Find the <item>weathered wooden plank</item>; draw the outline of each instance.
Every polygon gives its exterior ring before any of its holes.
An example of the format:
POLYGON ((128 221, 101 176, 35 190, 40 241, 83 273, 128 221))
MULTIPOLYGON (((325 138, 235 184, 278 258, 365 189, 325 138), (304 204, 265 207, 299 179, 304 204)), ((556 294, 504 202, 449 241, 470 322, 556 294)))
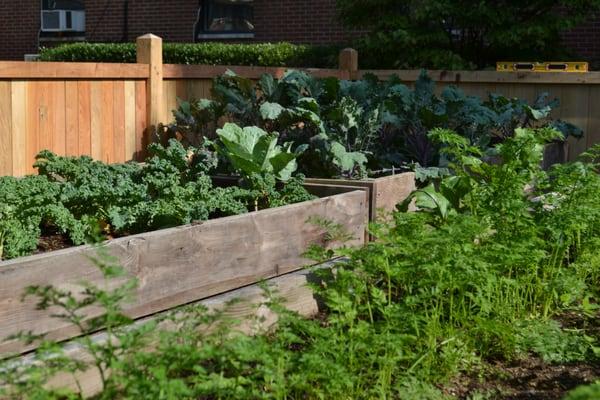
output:
POLYGON ((129 161, 135 159, 136 135, 136 104, 135 81, 124 81, 124 99, 125 137, 125 160, 129 161))
POLYGON ((11 175, 13 174, 13 160, 12 129, 12 111, 11 88, 12 86, 10 81, 0 81, 0 176, 11 175))
MULTIPOLYGON (((235 329, 243 333, 252 334, 263 332, 273 327, 277 322, 279 315, 266 306, 267 299, 262 285, 254 284, 190 304, 189 307, 203 307, 210 311, 220 312, 224 320, 239 321, 235 329)), ((284 307, 303 316, 308 317, 316 315, 319 311, 319 304, 309 284, 316 282, 319 278, 306 269, 265 280, 265 284, 281 299, 284 307)), ((74 376, 70 374, 59 374, 46 383, 49 387, 62 388, 68 388, 87 397, 97 394, 102 390, 100 374, 93 366, 84 372, 78 373, 74 376)), ((173 322, 172 317, 179 318, 185 318, 186 314, 179 310, 175 309, 136 321, 134 328, 156 321, 158 322, 156 331, 170 331, 178 329, 178 325, 173 322)), ((64 347, 65 355, 71 359, 91 364, 91 358, 84 348, 77 343, 67 343, 64 347)), ((91 340, 98 344, 106 342, 107 336, 105 331, 91 335, 91 340)), ((28 355, 13 361, 25 366, 35 362, 34 356, 28 355)), ((333 261, 314 268, 331 268, 337 261, 333 261)), ((201 332, 209 332, 211 327, 200 325, 197 329, 201 332)))
POLYGON ((415 177, 413 172, 407 172, 374 179, 356 180, 307 178, 305 183, 323 185, 363 187, 368 188, 370 193, 369 212, 369 220, 376 221, 378 214, 378 209, 381 216, 385 213, 394 211, 397 204, 405 199, 416 188, 415 183, 415 177))
POLYGON ((27 172, 27 111, 27 96, 26 83, 23 81, 12 81, 11 90, 11 99, 12 113, 11 117, 12 149, 13 175, 18 176, 24 176, 27 172))
POLYGON ((65 154, 69 156, 75 156, 80 155, 79 150, 79 126, 78 111, 79 107, 78 86, 78 81, 66 81, 65 84, 65 154))
MULTIPOLYGON (((130 236, 107 242, 103 247, 139 281, 134 302, 125 308, 128 314, 136 318, 220 293, 268 278, 294 271, 311 262, 301 256, 311 243, 319 243, 333 248, 341 244, 326 242, 326 233, 323 228, 308 222, 309 218, 318 216, 339 224, 347 230, 353 239, 346 245, 361 245, 364 241, 367 208, 364 191, 355 191, 330 197, 252 213, 213 220, 202 223, 130 236)), ((93 284, 103 284, 104 280, 88 258, 96 254, 96 250, 89 245, 6 261, 0 263, 0 305, 0 330, 2 338, 18 332, 48 333, 47 339, 66 339, 77 334, 77 329, 65 322, 51 318, 49 311, 35 310, 35 299, 20 300, 24 289, 31 285, 52 285, 64 289, 76 289, 83 279, 93 284)), ((0 343, 0 353, 24 351, 31 348, 12 339, 0 343)), ((85 314, 91 317, 98 314, 98 310, 90 309, 85 314)))
POLYGON ((55 62, 34 62, 2 61, 0 64, 0 79, 146 79, 150 73, 147 65, 139 64, 97 63, 55 62))
MULTIPOLYGON (((80 81, 77 83, 78 97, 78 154, 92 156, 92 122, 91 81, 80 81)), ((99 147, 98 143, 95 143, 95 148, 99 147)))
POLYGON ((92 81, 90 87, 90 108, 91 112, 90 116, 91 124, 91 129, 90 133, 91 137, 91 155, 94 159, 101 160, 103 156, 103 136, 104 129, 103 124, 104 120, 103 111, 103 90, 101 81, 92 81))
POLYGON ((114 81, 113 104, 113 162, 121 163, 126 161, 125 154, 125 94, 124 81, 114 81))

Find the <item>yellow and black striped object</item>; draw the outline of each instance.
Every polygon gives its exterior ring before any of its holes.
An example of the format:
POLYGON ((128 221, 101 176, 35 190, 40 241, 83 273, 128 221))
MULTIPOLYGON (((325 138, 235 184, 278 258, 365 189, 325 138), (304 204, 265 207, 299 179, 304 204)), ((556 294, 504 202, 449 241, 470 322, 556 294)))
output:
POLYGON ((500 72, 519 72, 523 71, 538 72, 569 72, 571 73, 588 72, 588 62, 504 62, 497 62, 496 70, 500 72))

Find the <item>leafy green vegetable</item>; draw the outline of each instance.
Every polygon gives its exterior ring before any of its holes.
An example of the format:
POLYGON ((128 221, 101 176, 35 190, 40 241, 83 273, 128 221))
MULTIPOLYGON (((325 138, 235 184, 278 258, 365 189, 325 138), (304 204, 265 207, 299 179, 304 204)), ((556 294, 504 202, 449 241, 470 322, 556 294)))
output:
POLYGON ((29 176, 22 178, 0 177, 0 246, 3 258, 14 258, 35 252, 41 236, 58 235, 66 237, 71 244, 76 245, 109 238, 185 224, 198 220, 243 213, 249 211, 312 199, 301 185, 302 178, 291 178, 295 168, 295 155, 276 146, 276 138, 265 135, 253 137, 257 142, 249 145, 251 154, 244 153, 247 147, 236 147, 240 152, 236 163, 248 168, 255 186, 222 188, 214 187, 208 173, 216 169, 218 160, 215 154, 206 146, 200 148, 186 147, 177 140, 171 140, 166 148, 156 142, 148 148, 154 155, 147 159, 144 165, 133 163, 108 165, 85 157, 62 157, 45 150, 37 156, 38 176, 29 176), (276 174, 285 184, 277 185, 274 177, 255 177, 254 172, 263 172, 263 166, 271 174, 276 174))
POLYGON ((223 150, 237 171, 241 173, 245 176, 249 176, 254 173, 258 174, 263 173, 272 173, 278 179, 285 182, 289 180, 294 172, 297 168, 296 160, 297 154, 291 151, 291 144, 284 149, 277 145, 277 134, 269 134, 257 127, 247 127, 243 128, 231 123, 226 123, 222 129, 216 130, 220 140, 223 145, 223 150))
POLYGON ((333 78, 318 79, 300 71, 287 71, 280 80, 265 74, 256 82, 229 72, 215 79, 213 87, 213 100, 202 100, 194 106, 183 103, 175 113, 177 121, 183 121, 182 131, 196 132, 198 138, 194 141, 201 144, 205 136, 212 137, 211 129, 222 115, 241 126, 256 126, 268 132, 279 132, 278 141, 280 145, 291 142, 304 149, 298 158, 298 171, 313 177, 333 177, 360 178, 417 164, 423 173, 427 167, 446 169, 447 162, 439 143, 431 140, 427 133, 437 128, 453 130, 468 140, 470 145, 478 147, 483 155, 491 156, 494 145, 502 142, 513 135, 516 129, 549 127, 562 132, 562 138, 557 136, 548 141, 560 141, 569 136, 581 137, 583 132, 572 124, 551 118, 551 112, 560 103, 543 92, 531 106, 524 100, 490 94, 488 99, 467 95, 454 86, 444 87, 439 96, 431 78, 423 71, 411 89, 394 76, 384 83, 372 75, 367 75, 360 81, 346 81, 333 78), (195 120, 198 127, 192 128, 195 120), (199 110, 206 113, 199 116, 199 110))
MULTIPOLYGON (((597 364, 599 355, 597 326, 600 270, 600 145, 587 152, 580 161, 541 170, 542 145, 559 134, 552 129, 520 129, 494 148, 500 159, 492 163, 478 158, 482 151, 465 137, 444 128, 429 133, 428 139, 438 145, 452 175, 441 174, 432 185, 418 191, 421 208, 411 213, 395 212, 389 220, 371 224, 370 232, 376 239, 362 247, 335 251, 313 248, 311 254, 321 260, 337 255, 344 256, 331 268, 316 269, 309 281, 322 306, 317 318, 306 319, 287 309, 274 289, 265 285, 265 300, 259 304, 277 314, 277 328, 251 331, 254 335, 239 334, 237 325, 226 318, 228 309, 210 312, 198 305, 187 306, 167 318, 177 329, 162 332, 155 324, 123 327, 125 320, 117 304, 123 292, 86 287, 82 294, 51 288, 32 288, 28 293, 39 296, 42 304, 70 312, 85 304, 108 308, 102 321, 116 340, 98 344, 86 336, 80 339, 94 357, 92 362, 69 359, 57 343, 44 344, 31 367, 9 361, 0 367, 0 396, 51 398, 69 398, 70 392, 51 388, 45 382, 60 371, 109 371, 98 399, 161 398, 311 399, 447 399, 455 383, 473 375, 479 383, 491 375, 497 383, 497 366, 535 355, 568 368, 573 361, 597 364)), ((570 399, 596 399, 597 385, 580 388, 568 395, 570 399)), ((316 219, 315 224, 331 227, 330 234, 340 237, 339 226, 316 219)), ((261 315, 237 323, 260 328, 261 315)), ((463 397, 482 398, 472 391, 463 397)))

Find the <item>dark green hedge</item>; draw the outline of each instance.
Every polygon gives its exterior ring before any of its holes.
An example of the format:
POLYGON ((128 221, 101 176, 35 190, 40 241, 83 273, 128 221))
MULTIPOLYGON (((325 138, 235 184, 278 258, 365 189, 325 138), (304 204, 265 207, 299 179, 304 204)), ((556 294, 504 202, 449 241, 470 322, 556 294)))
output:
MULTIPOLYGON (((296 45, 288 43, 242 44, 211 43, 194 44, 166 43, 163 47, 163 53, 164 63, 177 64, 237 65, 260 66, 279 66, 300 67, 333 68, 337 67, 337 58, 339 47, 331 46, 320 46, 296 45)), ((136 56, 135 43, 75 43, 52 48, 45 48, 41 50, 41 61, 111 62, 121 62, 130 63, 135 62, 136 56)))

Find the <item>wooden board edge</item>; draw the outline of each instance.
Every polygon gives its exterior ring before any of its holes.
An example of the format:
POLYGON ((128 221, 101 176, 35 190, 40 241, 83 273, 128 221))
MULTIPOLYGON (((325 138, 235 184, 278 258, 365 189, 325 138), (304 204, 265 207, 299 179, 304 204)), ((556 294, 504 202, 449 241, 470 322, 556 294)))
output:
MULTIPOLYGON (((312 271, 318 269, 331 268, 341 260, 334 260, 309 269, 305 269, 265 280, 263 284, 253 284, 211 297, 186 305, 186 307, 202 306, 212 311, 225 310, 225 315, 242 321, 256 316, 260 317, 260 325, 252 324, 253 329, 267 330, 276 325, 278 317, 276 312, 263 305, 266 300, 264 288, 264 283, 282 300, 282 304, 288 309, 306 317, 315 316, 319 311, 321 306, 313 291, 308 287, 308 283, 315 282, 317 278, 312 271), (242 307, 226 308, 234 301, 242 307)), ((60 388, 68 388, 74 391, 78 391, 77 380, 85 398, 98 394, 101 390, 101 378, 92 365, 89 370, 74 374, 66 373, 58 374, 47 384, 51 387, 60 388)), ((78 343, 73 340, 62 345, 65 353, 69 358, 89 362, 90 358, 85 349, 78 343)), ((138 327, 148 323, 163 320, 168 316, 180 312, 177 308, 139 319, 132 326, 138 327)), ((25 354, 13 359, 16 364, 24 366, 31 365, 36 362, 33 354, 25 354)), ((101 343, 106 341, 106 333, 99 332, 90 336, 94 343, 101 343)), ((159 329, 168 330, 177 328, 170 323, 159 324, 159 329)), ((244 333, 252 334, 256 331, 245 331, 244 333)))

